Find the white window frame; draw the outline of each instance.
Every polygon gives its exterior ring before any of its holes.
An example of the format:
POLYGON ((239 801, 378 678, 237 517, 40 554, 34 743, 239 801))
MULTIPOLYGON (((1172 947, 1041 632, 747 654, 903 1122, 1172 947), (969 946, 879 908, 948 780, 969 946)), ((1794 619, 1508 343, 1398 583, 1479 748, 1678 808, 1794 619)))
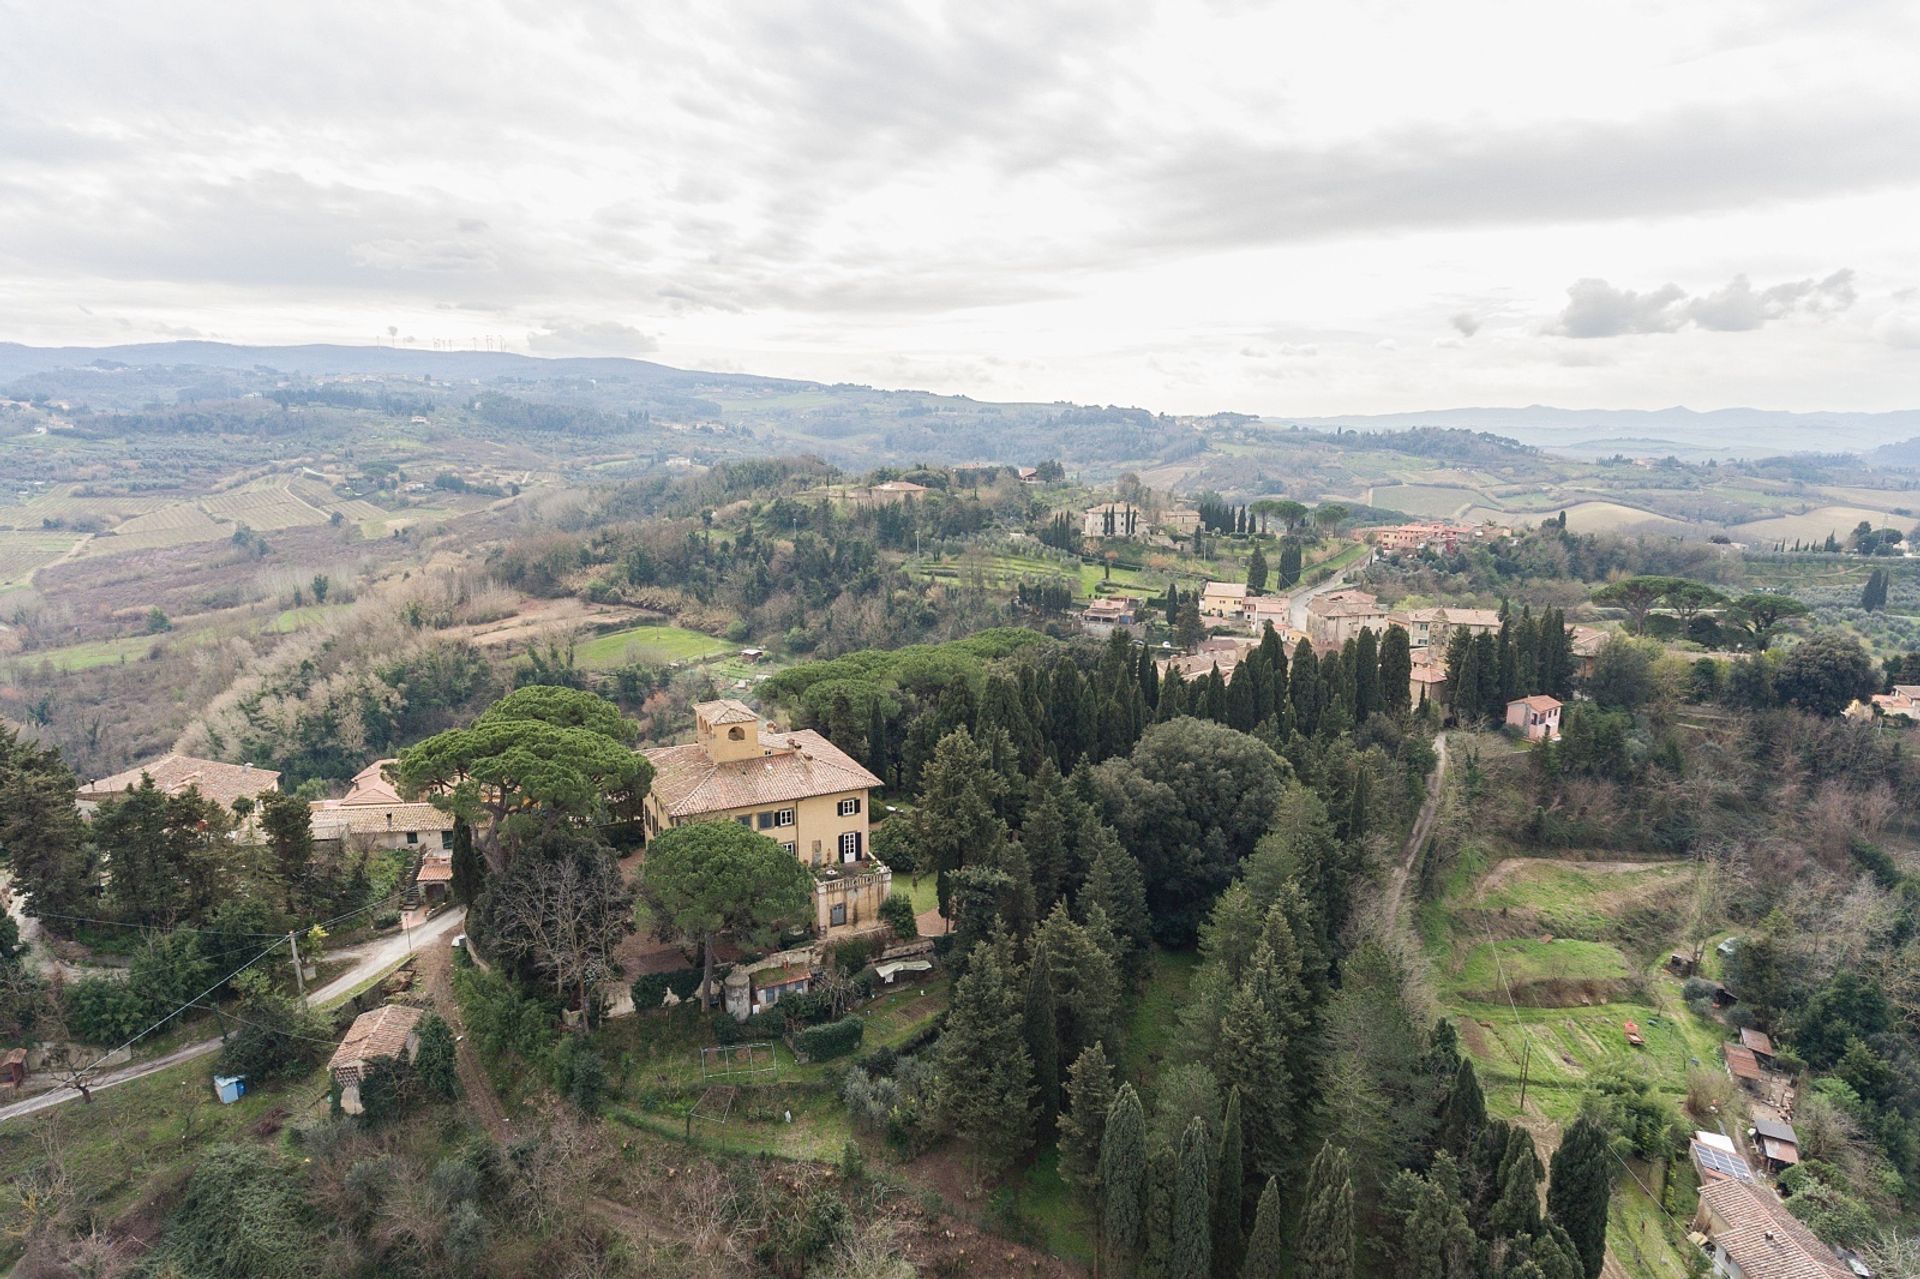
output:
POLYGON ((774 816, 774 828, 780 828, 793 827, 796 822, 796 810, 790 807, 776 810, 774 816))
POLYGON ((859 832, 855 831, 847 831, 840 835, 838 843, 838 854, 843 862, 847 860, 850 853, 853 860, 857 860, 861 852, 859 832))
POLYGON ((861 809, 861 800, 857 797, 842 798, 838 803, 837 816, 846 817, 858 815, 861 809))
POLYGON ((791 841, 781 843, 782 848, 788 855, 797 855, 797 847, 795 842, 791 841))

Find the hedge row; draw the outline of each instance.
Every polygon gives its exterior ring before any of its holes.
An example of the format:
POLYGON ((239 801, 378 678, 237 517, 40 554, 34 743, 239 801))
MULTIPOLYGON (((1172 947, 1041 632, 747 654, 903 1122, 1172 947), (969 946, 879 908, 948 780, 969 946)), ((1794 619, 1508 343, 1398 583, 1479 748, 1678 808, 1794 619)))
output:
POLYGON ((794 1036, 793 1047, 796 1054, 810 1061, 820 1061, 844 1055, 853 1051, 861 1044, 864 1034, 864 1022, 857 1015, 850 1015, 836 1022, 808 1028, 794 1036))
MULTIPOLYGON (((643 975, 631 984, 635 1010, 639 1011, 657 1009, 663 1005, 666 994, 670 991, 677 999, 684 1000, 694 995, 699 989, 703 973, 698 967, 643 975)), ((716 969, 716 979, 721 975, 716 969)))

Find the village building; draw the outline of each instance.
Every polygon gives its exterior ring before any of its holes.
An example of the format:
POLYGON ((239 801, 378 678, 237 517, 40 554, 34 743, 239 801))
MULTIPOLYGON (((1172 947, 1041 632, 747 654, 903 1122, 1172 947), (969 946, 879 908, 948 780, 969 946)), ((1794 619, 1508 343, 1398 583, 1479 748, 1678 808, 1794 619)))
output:
POLYGON ((774 840, 815 871, 815 930, 823 936, 839 936, 879 927, 879 909, 891 889, 891 870, 871 859, 868 844, 870 792, 881 780, 814 730, 778 731, 737 699, 723 699, 694 706, 696 740, 690 744, 646 750, 655 775, 644 805, 644 828, 648 840, 677 825, 729 819, 774 840))
POLYGON ((1082 518, 1082 535, 1090 539, 1134 538, 1147 528, 1146 512, 1140 507, 1132 503, 1113 501, 1094 506, 1084 512, 1082 518))
POLYGON ((419 1052, 418 1026, 424 1014, 422 1009, 405 1005, 389 1004, 362 1014, 352 1023, 329 1062, 329 1071, 340 1092, 340 1108, 347 1114, 363 1114, 360 1086, 375 1063, 403 1059, 410 1064, 419 1052))
POLYGON ((1419 649, 1428 647, 1445 648, 1455 632, 1464 630, 1470 634, 1497 632, 1502 624, 1498 610, 1445 606, 1395 610, 1387 614, 1387 624, 1400 626, 1408 632, 1410 648, 1419 649))
POLYGON ((329 843, 358 850, 442 850, 451 848, 454 817, 430 803, 402 799, 386 771, 398 761, 388 758, 365 767, 350 781, 347 793, 339 799, 314 801, 311 807, 312 836, 316 843, 329 843))
POLYGON ((1349 639, 1356 639, 1362 630, 1372 630, 1379 634, 1386 629, 1388 612, 1370 592, 1354 589, 1341 589, 1313 597, 1308 604, 1308 634, 1316 650, 1341 649, 1349 639))
POLYGON ((1379 527, 1368 531, 1367 538, 1377 548, 1390 556, 1423 550, 1431 546, 1449 553, 1455 550, 1460 539, 1467 531, 1455 525, 1436 521, 1419 521, 1400 525, 1379 527))
POLYGON ((1889 692, 1872 694, 1867 701, 1855 701, 1845 711, 1847 718, 1855 720, 1870 720, 1876 715, 1909 719, 1920 719, 1920 685, 1894 685, 1889 692))
POLYGON ((1409 677, 1409 705, 1416 709, 1426 704, 1441 705, 1446 699, 1447 673, 1444 660, 1434 650, 1415 650, 1412 656, 1409 677))
POLYGON ((1789 1122, 1756 1116, 1752 1121, 1751 1135, 1762 1159, 1769 1171, 1777 1175, 1800 1162, 1797 1132, 1789 1122))
POLYGON ((156 789, 169 796, 177 796, 190 789, 230 810, 238 800, 255 801, 260 795, 280 790, 280 772, 173 753, 131 769, 84 784, 76 791, 76 803, 83 816, 91 816, 101 802, 120 797, 140 787, 144 778, 150 777, 156 789))
POLYGON ((1092 598, 1080 616, 1082 629, 1085 633, 1103 638, 1109 636, 1117 629, 1124 629, 1136 634, 1144 629, 1144 602, 1136 597, 1114 596, 1092 598))
POLYGON ((1600 628, 1577 624, 1569 627, 1571 652, 1574 660, 1575 675, 1583 678, 1591 674, 1596 659, 1608 636, 1608 632, 1600 628))
POLYGON ((926 486, 904 480, 892 480, 864 488, 848 490, 846 494, 847 499, 856 504, 871 506, 892 505, 917 498, 929 491, 926 486))
POLYGON ((1741 1087, 1750 1093, 1763 1099, 1770 1099, 1773 1093, 1773 1080, 1768 1071, 1759 1063, 1751 1049, 1736 1043, 1729 1042, 1722 1045, 1722 1055, 1729 1074, 1741 1087))
POLYGON ((1176 538, 1189 538, 1201 527, 1201 515, 1197 510, 1187 507, 1174 507, 1163 510, 1152 522, 1153 527, 1176 538))
POLYGON ((1203 616, 1223 619, 1240 617, 1250 593, 1249 589, 1244 583, 1209 581, 1204 586, 1198 606, 1199 613, 1203 616))
POLYGON ((1754 1173, 1734 1142, 1723 1134, 1715 1131, 1696 1130, 1689 1144, 1689 1153, 1696 1170, 1698 1184, 1704 1186, 1714 1181, 1730 1179, 1751 1183, 1754 1179, 1754 1173))
POLYGON ((1255 635, 1261 635, 1265 627, 1270 625, 1283 634, 1291 631, 1292 599, 1283 595, 1250 596, 1243 601, 1241 615, 1255 635))
POLYGON ((751 1015, 766 1011, 786 996, 808 993, 818 969, 818 955, 812 948, 800 948, 774 954, 754 963, 735 965, 722 980, 722 1007, 737 1021, 745 1021, 751 1015))
POLYGON ((1545 695, 1534 695, 1510 701, 1507 707, 1505 722, 1507 727, 1516 729, 1529 741, 1556 740, 1560 735, 1562 705, 1559 700, 1545 695))
POLYGON ((1730 1279, 1854 1279, 1856 1273, 1768 1190, 1750 1181, 1728 1176, 1702 1184, 1694 1226, 1697 1240, 1709 1256, 1714 1273, 1730 1279))

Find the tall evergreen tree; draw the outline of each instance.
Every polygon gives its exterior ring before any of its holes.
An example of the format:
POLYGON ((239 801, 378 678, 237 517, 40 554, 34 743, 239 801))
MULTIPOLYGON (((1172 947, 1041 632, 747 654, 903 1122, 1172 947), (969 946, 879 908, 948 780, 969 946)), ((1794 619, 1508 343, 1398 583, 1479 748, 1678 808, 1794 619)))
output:
POLYGON ((1020 837, 1031 870, 1036 906, 1044 912, 1060 897, 1068 880, 1073 858, 1067 812, 1066 785, 1049 757, 1042 760, 1031 781, 1020 837))
POLYGON ((1098 1167, 1101 1251, 1108 1261, 1124 1269, 1137 1254, 1142 1244, 1147 1168, 1146 1130, 1144 1114, 1138 1097, 1130 1083, 1121 1085, 1109 1110, 1102 1134, 1098 1167))
POLYGON ((1115 1096, 1114 1074, 1102 1043, 1096 1042, 1081 1052, 1071 1065, 1065 1087, 1066 1109, 1058 1121, 1059 1170, 1065 1183, 1092 1202, 1098 1202, 1100 1155, 1106 1124, 1115 1096))
POLYGON ((1354 1279, 1354 1237, 1353 1192, 1349 1160, 1346 1151, 1327 1142, 1316 1157, 1309 1173, 1296 1269, 1297 1279, 1354 1279))
POLYGON ((1249 557, 1246 584, 1252 594, 1258 595, 1266 590, 1269 574, 1269 565, 1261 549, 1256 546, 1249 557))
POLYGON ((1213 1206, 1210 1140, 1205 1120, 1195 1115, 1182 1134, 1173 1207, 1171 1246, 1167 1274, 1170 1279, 1209 1279, 1212 1267, 1212 1222, 1213 1206))
POLYGON ((1379 662, 1379 678, 1383 708, 1391 714, 1409 710, 1412 666, 1409 634, 1405 628, 1394 624, 1388 628, 1380 643, 1379 662))
POLYGON ((1220 1024, 1213 1070, 1221 1085, 1242 1096, 1244 1108, 1242 1123, 1245 1157, 1261 1172, 1273 1177, 1283 1171, 1288 1164, 1294 1098, 1282 1040, 1269 1010, 1249 983, 1242 983, 1230 996, 1220 1024))
POLYGON ((63 917, 95 913, 88 910, 95 869, 86 847, 85 826, 74 803, 78 782, 57 751, 21 739, 15 731, 0 724, 0 852, 9 860, 15 888, 23 894, 26 912, 41 920, 47 931, 64 936, 73 932, 74 921, 63 917))
POLYGON ((1023 1035, 1032 1064, 1032 1076, 1041 1137, 1045 1138, 1059 1110, 1060 1092, 1057 1016, 1052 989, 1052 962, 1045 950, 1036 948, 1029 966, 1023 1009, 1023 1035))
POLYGON ((970 862, 988 857, 1006 840, 1005 826, 993 805, 998 792, 998 777, 989 769, 986 756, 964 725, 941 737, 921 780, 921 802, 914 814, 913 838, 920 854, 937 875, 937 898, 942 914, 951 919, 951 878, 954 872, 970 862))
POLYGON ((1269 1176, 1260 1194, 1251 1233, 1248 1238, 1244 1265, 1240 1273, 1242 1279, 1281 1279, 1283 1268, 1282 1208, 1276 1179, 1269 1176))
POLYGON ((1538 1194, 1540 1171, 1539 1160, 1530 1135, 1517 1125, 1510 1125, 1506 1131, 1507 1145, 1497 1168, 1493 1202, 1488 1215, 1487 1229, 1494 1237, 1538 1234, 1541 1223, 1538 1194))
POLYGON ((1475 1137, 1486 1121, 1484 1097, 1471 1060, 1462 1057, 1444 1101, 1436 1135, 1436 1148, 1458 1159, 1464 1159, 1471 1149, 1475 1137))
POLYGON ((1370 628, 1363 628, 1356 641, 1354 673, 1354 717, 1356 723, 1363 723, 1369 716, 1380 712, 1385 707, 1379 646, 1376 632, 1370 628))
POLYGON ((1317 731, 1320 717, 1320 684, 1319 661, 1307 639, 1303 637, 1297 644, 1292 658, 1290 677, 1290 700, 1295 730, 1309 737, 1317 731))
POLYGON ((1033 1132, 1033 1063, 1021 1033, 1021 1004, 992 945, 983 944, 974 948, 964 975, 955 983, 946 1025, 939 1041, 936 1062, 943 1107, 956 1134, 973 1145, 978 1160, 985 1169, 999 1171, 1025 1150, 1033 1132))
POLYGON ((1585 1279, 1598 1279, 1604 1259, 1611 1180, 1611 1167, 1607 1133, 1593 1120, 1584 1116, 1570 1127, 1552 1159, 1547 1201, 1549 1216, 1566 1231, 1575 1248, 1585 1279))
POLYGON ((881 698, 874 696, 869 701, 869 720, 867 734, 867 766, 885 785, 892 775, 893 753, 888 720, 881 698))
POLYGON ((1279 566, 1279 586, 1283 589, 1291 588, 1300 582, 1302 570, 1302 553, 1301 544, 1293 538, 1287 538, 1282 545, 1279 566))
POLYGON ((1130 984, 1143 974, 1151 940, 1151 919, 1146 898, 1143 875, 1138 860, 1123 847, 1110 827, 1089 818, 1082 830, 1081 848, 1089 863, 1086 881, 1079 898, 1082 919, 1095 907, 1103 911, 1122 950, 1122 977, 1130 984))
POLYGON ((475 848, 471 825, 463 818, 456 816, 451 837, 451 892, 455 899, 463 905, 472 905, 479 897, 485 885, 487 868, 485 861, 475 848))
POLYGON ((1141 1278, 1166 1276, 1171 1268, 1174 1238, 1175 1200, 1179 1175, 1178 1152, 1162 1139, 1150 1143, 1143 1215, 1143 1236, 1139 1268, 1141 1278))
POLYGON ((1247 1190, 1243 1149, 1241 1092, 1237 1086, 1229 1088, 1218 1148, 1214 1162, 1214 1190, 1212 1212, 1212 1252, 1214 1269, 1220 1274, 1231 1275, 1238 1269, 1241 1257, 1242 1225, 1247 1190))

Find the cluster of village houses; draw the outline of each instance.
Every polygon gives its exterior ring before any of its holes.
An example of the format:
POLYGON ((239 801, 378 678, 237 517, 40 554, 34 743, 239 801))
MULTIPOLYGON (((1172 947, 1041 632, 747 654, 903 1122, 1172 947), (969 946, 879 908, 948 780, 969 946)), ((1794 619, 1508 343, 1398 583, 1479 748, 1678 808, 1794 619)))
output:
MULTIPOLYGON (((813 943, 731 968, 720 993, 728 1010, 741 1020, 807 988, 819 976, 826 944, 887 932, 880 910, 892 889, 892 870, 871 856, 869 833, 871 794, 882 782, 863 766, 814 730, 781 730, 735 699, 696 704, 693 742, 644 750, 655 776, 644 806, 643 823, 649 838, 669 828, 703 821, 730 820, 774 840, 814 872, 813 943)), ((394 760, 379 760, 358 772, 341 796, 311 803, 312 832, 317 848, 359 852, 389 850, 410 853, 401 905, 429 912, 447 901, 451 885, 453 816, 429 802, 403 798, 388 775, 394 760)), ((251 806, 261 795, 280 790, 280 773, 175 753, 82 786, 75 797, 85 813, 140 786, 145 778, 169 796, 193 789, 251 821, 251 806)), ((419 1008, 390 1004, 362 1015, 349 1029, 330 1065, 348 1112, 359 1109, 358 1085, 373 1061, 417 1052, 419 1008)), ((928 968, 925 941, 882 950, 881 979, 928 968)), ((222 1080, 217 1087, 223 1100, 233 1100, 245 1089, 242 1081, 222 1080)), ((26 1078, 23 1052, 15 1085, 26 1078)))

